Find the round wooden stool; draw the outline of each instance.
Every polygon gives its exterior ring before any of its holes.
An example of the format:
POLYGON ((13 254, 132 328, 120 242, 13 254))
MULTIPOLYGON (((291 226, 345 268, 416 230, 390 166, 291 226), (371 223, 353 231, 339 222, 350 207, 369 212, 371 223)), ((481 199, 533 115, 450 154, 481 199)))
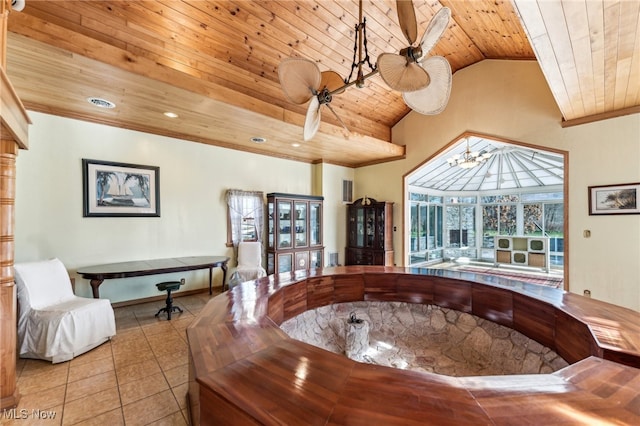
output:
POLYGON ((169 281, 155 284, 159 291, 167 291, 166 306, 160 309, 154 316, 158 317, 160 313, 165 312, 167 313, 167 319, 171 321, 171 316, 172 312, 176 311, 181 313, 184 311, 179 307, 173 305, 172 291, 178 290, 182 283, 181 281, 169 281))

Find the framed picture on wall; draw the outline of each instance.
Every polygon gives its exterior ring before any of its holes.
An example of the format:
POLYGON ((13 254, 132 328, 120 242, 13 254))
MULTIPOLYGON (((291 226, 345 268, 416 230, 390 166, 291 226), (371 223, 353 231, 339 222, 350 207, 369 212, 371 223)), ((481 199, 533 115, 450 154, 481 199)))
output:
POLYGON ((133 164, 83 159, 83 217, 160 217, 159 167, 133 164))
POLYGON ((592 186, 588 187, 589 194, 589 215, 595 215, 632 214, 640 214, 640 207, 638 204, 638 194, 640 190, 640 183, 633 183, 631 184, 608 185, 600 186, 592 186))

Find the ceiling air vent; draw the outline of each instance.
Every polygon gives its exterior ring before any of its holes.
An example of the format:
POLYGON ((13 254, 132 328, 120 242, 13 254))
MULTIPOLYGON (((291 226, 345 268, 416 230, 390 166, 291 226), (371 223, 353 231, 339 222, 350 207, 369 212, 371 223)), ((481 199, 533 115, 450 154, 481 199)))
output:
POLYGON ((98 107, 110 109, 115 108, 116 105, 112 102, 101 98, 91 97, 86 99, 88 100, 87 101, 98 107))

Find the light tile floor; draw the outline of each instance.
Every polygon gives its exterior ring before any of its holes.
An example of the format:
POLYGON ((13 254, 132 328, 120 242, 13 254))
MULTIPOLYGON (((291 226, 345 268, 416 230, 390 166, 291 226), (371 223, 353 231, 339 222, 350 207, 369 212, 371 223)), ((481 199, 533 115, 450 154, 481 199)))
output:
POLYGON ((188 352, 185 330, 206 303, 212 295, 202 294, 174 298, 174 304, 183 308, 184 313, 173 313, 171 321, 167 321, 165 314, 156 319, 155 314, 163 305, 162 301, 123 307, 114 309, 116 319, 117 335, 110 341, 91 351, 65 363, 55 364, 38 360, 19 359, 17 366, 17 382, 19 391, 22 396, 17 408, 11 412, 0 412, 0 424, 9 426, 46 425, 187 425, 189 420, 187 404, 188 374, 188 352))

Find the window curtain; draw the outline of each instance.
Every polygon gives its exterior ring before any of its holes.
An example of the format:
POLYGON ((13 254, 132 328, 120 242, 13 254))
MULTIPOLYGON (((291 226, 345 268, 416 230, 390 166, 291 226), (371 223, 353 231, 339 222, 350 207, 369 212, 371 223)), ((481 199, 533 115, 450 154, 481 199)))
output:
POLYGON ((239 242, 243 240, 243 228, 246 226, 254 226, 257 241, 262 242, 262 236, 264 224, 264 200, 263 193, 258 191, 246 191, 234 189, 228 189, 226 196, 229 212, 229 216, 231 228, 231 237, 234 248, 236 251, 239 242))

